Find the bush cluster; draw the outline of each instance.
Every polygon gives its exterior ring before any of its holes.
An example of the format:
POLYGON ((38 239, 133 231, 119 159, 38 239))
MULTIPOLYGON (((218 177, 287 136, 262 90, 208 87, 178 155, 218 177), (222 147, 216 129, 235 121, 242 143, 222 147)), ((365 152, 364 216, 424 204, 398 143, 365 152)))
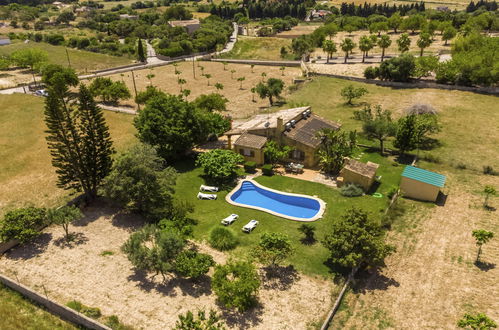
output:
POLYGON ((216 227, 211 231, 209 241, 210 245, 214 248, 218 250, 223 251, 234 249, 238 244, 238 240, 235 236, 232 231, 226 228, 222 227, 216 227))
POLYGON ((364 192, 362 187, 356 184, 352 183, 348 183, 346 184, 340 188, 340 192, 343 196, 350 197, 355 197, 363 195, 364 192))

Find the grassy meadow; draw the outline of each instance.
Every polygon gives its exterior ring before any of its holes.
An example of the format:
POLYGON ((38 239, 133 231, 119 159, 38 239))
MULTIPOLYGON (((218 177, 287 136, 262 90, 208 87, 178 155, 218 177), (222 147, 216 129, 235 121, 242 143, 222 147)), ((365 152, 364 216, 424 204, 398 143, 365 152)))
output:
MULTIPOLYGON (((268 60, 283 60, 280 55, 281 47, 285 47, 289 50, 291 46, 291 39, 278 38, 274 37, 254 37, 240 36, 232 51, 229 52, 222 55, 222 58, 239 59, 268 60)), ((284 60, 290 60, 294 59, 294 54, 288 54, 284 60)))
POLYGON ((34 304, 17 293, 0 284, 0 328, 5 329, 26 329, 49 330, 64 330, 77 329, 76 327, 62 320, 34 304))
MULTIPOLYGON (((84 73, 133 63, 131 59, 126 57, 120 57, 68 48, 67 49, 72 67, 79 73, 84 73)), ((49 63, 67 65, 68 61, 65 48, 64 46, 56 46, 45 43, 39 43, 31 42, 29 43, 17 42, 10 45, 0 47, 0 56, 7 56, 16 51, 21 49, 34 48, 40 49, 46 51, 49 55, 49 63)))
MULTIPOLYGON (((0 95, 0 187, 0 215, 7 209, 29 203, 40 206, 52 206, 68 198, 68 192, 55 187, 56 177, 45 139, 45 127, 43 111, 43 98, 20 94, 0 95)), ((135 130, 131 123, 134 117, 126 114, 121 114, 105 111, 105 115, 116 149, 120 150, 134 140, 135 130)))

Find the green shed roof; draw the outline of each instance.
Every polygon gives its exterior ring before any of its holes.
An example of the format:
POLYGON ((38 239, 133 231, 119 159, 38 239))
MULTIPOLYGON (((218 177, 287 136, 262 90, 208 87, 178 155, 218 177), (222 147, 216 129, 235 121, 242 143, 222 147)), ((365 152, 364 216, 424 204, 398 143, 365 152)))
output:
POLYGON ((402 176, 418 181, 433 185, 439 187, 443 187, 447 178, 443 175, 433 172, 419 168, 411 166, 406 166, 402 174, 402 176))

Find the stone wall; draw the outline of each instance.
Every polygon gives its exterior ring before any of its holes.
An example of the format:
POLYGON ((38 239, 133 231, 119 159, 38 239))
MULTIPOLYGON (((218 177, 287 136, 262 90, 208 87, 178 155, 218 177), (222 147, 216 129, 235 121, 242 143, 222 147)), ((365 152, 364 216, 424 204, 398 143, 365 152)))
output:
POLYGON ((11 289, 18 292, 27 298, 43 306, 50 312, 60 317, 65 320, 89 329, 100 330, 110 330, 112 329, 86 316, 56 302, 49 299, 21 284, 16 283, 11 279, 3 275, 0 275, 0 282, 11 289))

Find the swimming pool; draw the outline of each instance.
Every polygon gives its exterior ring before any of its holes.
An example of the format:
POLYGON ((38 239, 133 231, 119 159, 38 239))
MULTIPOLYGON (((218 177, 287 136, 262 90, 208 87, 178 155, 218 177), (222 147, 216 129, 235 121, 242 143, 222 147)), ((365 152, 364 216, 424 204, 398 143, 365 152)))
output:
POLYGON ((227 202, 238 206, 256 209, 278 216, 293 220, 302 221, 314 221, 322 217, 325 208, 325 204, 321 199, 305 195, 295 194, 279 191, 265 187, 252 180, 242 180, 233 191, 229 193, 226 197, 227 202))

